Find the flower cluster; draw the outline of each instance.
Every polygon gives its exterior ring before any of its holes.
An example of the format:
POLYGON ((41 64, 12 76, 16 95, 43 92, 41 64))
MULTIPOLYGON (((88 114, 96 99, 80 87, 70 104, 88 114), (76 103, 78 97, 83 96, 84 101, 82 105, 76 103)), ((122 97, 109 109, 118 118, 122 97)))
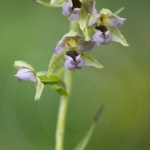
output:
MULTIPOLYGON (((118 28, 119 27, 123 25, 126 19, 125 18, 121 18, 114 13, 107 9, 102 8, 99 12, 96 10, 95 5, 96 4, 95 0, 52 0, 51 3, 56 5, 58 4, 62 6, 62 13, 63 15, 68 17, 69 20, 76 20, 79 24, 81 30, 84 36, 84 37, 72 31, 65 35, 64 36, 58 43, 55 50, 55 54, 60 54, 64 55, 65 60, 66 59, 64 63, 66 68, 70 70, 83 68, 85 61, 81 57, 83 53, 91 50, 94 48, 95 44, 99 46, 102 45, 107 45, 112 41, 120 42, 120 43, 125 46, 129 46, 128 45, 125 39, 121 33, 118 28), (90 33, 92 30, 92 34, 90 33)), ((52 63, 49 64, 52 65, 52 63)))
MULTIPOLYGON (((71 30, 61 38, 61 39, 57 44, 53 55, 50 62, 47 73, 41 75, 43 76, 38 76, 33 67, 25 62, 21 61, 16 61, 15 64, 16 72, 15 77, 21 80, 27 80, 34 84, 34 86, 36 89, 36 93, 35 100, 38 100, 40 97, 45 84, 54 82, 54 79, 58 79, 56 77, 52 80, 49 78, 58 66, 62 66, 64 65, 66 69, 70 70, 83 68, 85 66, 93 66, 97 68, 102 68, 103 66, 88 52, 93 49, 95 45, 108 45, 112 41, 118 42, 125 46, 128 46, 126 40, 119 30, 118 27, 122 26, 126 20, 125 18, 121 18, 116 14, 107 9, 103 8, 98 12, 95 7, 95 0, 52 0, 48 6, 53 7, 62 7, 62 14, 75 22, 76 22, 82 32, 81 35, 77 32, 71 30)), ((57 88, 59 92, 64 93, 62 88, 57 88)), ((48 5, 41 1, 38 1, 41 4, 48 5)), ((56 82, 62 83, 62 81, 58 80, 56 82)))

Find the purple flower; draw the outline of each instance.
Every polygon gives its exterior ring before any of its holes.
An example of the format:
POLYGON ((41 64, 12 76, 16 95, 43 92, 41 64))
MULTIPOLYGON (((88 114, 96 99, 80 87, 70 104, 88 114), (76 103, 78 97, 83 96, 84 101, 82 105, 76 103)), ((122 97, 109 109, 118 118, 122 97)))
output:
POLYGON ((95 1, 93 0, 68 0, 68 2, 64 2, 62 5, 62 13, 63 15, 68 17, 69 20, 77 20, 79 17, 79 11, 81 10, 82 6, 83 4, 83 6, 87 12, 92 13, 90 14, 94 14, 96 12, 95 5, 95 1))
POLYGON ((35 75, 35 73, 29 69, 27 68, 20 68, 19 71, 18 69, 15 75, 15 77, 16 77, 20 80, 28 80, 32 82, 36 82, 37 81, 35 75))
POLYGON ((27 63, 23 61, 15 61, 14 67, 16 68, 16 74, 14 76, 20 80, 27 80, 32 82, 36 89, 36 91, 35 100, 39 100, 39 99, 44 88, 44 84, 42 83, 38 77, 36 77, 36 73, 32 66, 27 63))
POLYGON ((95 42, 98 45, 102 45, 100 44, 106 45, 110 43, 112 41, 118 42, 125 46, 128 46, 128 44, 123 36, 117 27, 119 27, 124 24, 125 20, 126 20, 125 18, 121 18, 115 14, 110 11, 111 10, 105 9, 103 8, 100 12, 93 15, 91 15, 91 16, 88 23, 88 27, 92 27, 90 28, 94 29, 94 33, 93 38, 95 42))
POLYGON ((77 32, 71 31, 70 32, 63 36, 61 40, 58 43, 55 49, 55 54, 52 58, 51 62, 49 63, 53 64, 57 59, 59 59, 64 55, 66 60, 65 63, 64 62, 66 68, 70 70, 76 69, 80 69, 84 66, 84 62, 80 57, 83 52, 86 52, 92 50, 95 44, 96 43, 92 40, 87 41, 81 36, 77 32))
POLYGON ((115 14, 110 11, 111 10, 105 9, 103 8, 100 12, 95 14, 91 16, 88 24, 89 27, 94 25, 95 24, 99 25, 103 25, 114 28, 118 27, 124 24, 124 23, 126 19, 125 18, 121 18, 115 14))
POLYGON ((63 37, 58 43, 55 50, 55 54, 59 54, 66 51, 67 50, 75 50, 80 52, 84 52, 89 51, 94 48, 95 42, 93 40, 85 41, 84 37, 81 36, 77 33, 73 31, 71 31, 63 37))
POLYGON ((111 42, 112 38, 109 32, 109 30, 106 30, 108 29, 104 26, 98 26, 97 28, 96 26, 95 33, 93 36, 93 38, 95 42, 98 46, 102 44, 105 45, 109 44, 111 42))
POLYGON ((76 69, 80 69, 83 68, 84 64, 84 61, 81 59, 79 54, 75 51, 68 51, 65 56, 66 60, 65 62, 65 66, 68 70, 72 70, 76 68, 76 69))

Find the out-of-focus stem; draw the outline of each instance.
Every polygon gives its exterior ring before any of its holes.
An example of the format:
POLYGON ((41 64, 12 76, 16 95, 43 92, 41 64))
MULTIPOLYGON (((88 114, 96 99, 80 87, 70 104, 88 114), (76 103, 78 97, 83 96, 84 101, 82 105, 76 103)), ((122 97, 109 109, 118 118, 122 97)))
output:
POLYGON ((58 115, 57 127, 56 132, 56 146, 55 150, 63 150, 64 137, 65 129, 66 114, 69 100, 70 92, 71 92, 71 88, 73 77, 73 75, 74 71, 70 71, 66 69, 64 77, 64 81, 66 85, 66 90, 68 94, 69 95, 65 95, 61 96, 60 101, 60 105, 58 115))
MULTIPOLYGON (((55 150, 63 150, 64 137, 65 129, 66 115, 69 99, 71 91, 71 87, 73 78, 74 71, 71 71, 66 69, 64 75, 64 82, 66 86, 66 90, 68 95, 62 95, 60 99, 60 104, 59 108, 57 124, 56 131, 56 145, 55 150)), ((79 30, 78 23, 75 21, 70 21, 70 30, 72 30, 78 32, 79 30)))

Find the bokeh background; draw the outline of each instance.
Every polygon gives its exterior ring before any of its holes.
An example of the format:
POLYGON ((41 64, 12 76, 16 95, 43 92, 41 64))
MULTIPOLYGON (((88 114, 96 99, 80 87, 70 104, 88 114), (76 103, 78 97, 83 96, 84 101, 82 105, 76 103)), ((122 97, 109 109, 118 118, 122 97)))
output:
MULTIPOLYGON (((94 116, 100 105, 105 104, 105 109, 96 127, 92 137, 86 149, 87 150, 150 150, 150 119, 149 115, 150 107, 150 41, 150 0, 97 0, 97 9, 108 8, 114 12, 122 6, 126 8, 119 16, 127 18, 125 25, 120 28, 121 31, 126 38, 131 47, 124 47, 118 43, 112 43, 106 46, 95 47, 91 53, 104 65, 104 69, 99 69, 88 67, 81 70, 76 70, 70 102, 67 116, 65 142, 65 150, 72 150, 75 145, 81 140, 89 128, 94 116)), ((14 73, 13 64, 15 60, 24 60, 33 65, 36 71, 47 70, 48 65, 56 44, 60 39, 69 29, 69 21, 61 13, 61 8, 47 8, 38 4, 31 0, 1 0, 0 3, 0 90, 0 150, 54 150, 55 140, 55 129, 57 118, 57 114, 59 103, 59 95, 48 86, 46 86, 39 103, 34 101, 35 90, 31 86, 29 82, 19 82, 13 77, 14 73)))

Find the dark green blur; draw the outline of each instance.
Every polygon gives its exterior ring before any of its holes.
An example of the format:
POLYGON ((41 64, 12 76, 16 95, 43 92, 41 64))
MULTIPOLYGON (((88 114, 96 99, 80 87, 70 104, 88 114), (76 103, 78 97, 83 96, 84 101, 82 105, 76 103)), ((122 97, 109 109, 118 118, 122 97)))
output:
MULTIPOLYGON (((91 124, 97 111, 102 104, 106 106, 99 120, 89 144, 85 150, 150 150, 150 119, 149 115, 150 109, 150 29, 150 0, 97 0, 97 8, 99 11, 102 7, 107 8, 114 12, 124 5, 125 10, 119 15, 128 19, 120 29, 123 35, 126 37, 130 47, 124 47, 118 43, 112 43, 108 46, 95 47, 91 53, 104 65, 104 69, 98 69, 90 67, 86 67, 81 70, 76 70, 74 79, 72 92, 67 115, 65 142, 65 150, 72 150, 75 145, 80 141, 87 131, 91 124)), ((34 101, 35 90, 31 86, 30 82, 19 82, 13 77, 14 73, 13 64, 15 60, 23 60, 29 63, 38 71, 47 70, 50 59, 57 43, 60 39, 69 29, 69 20, 61 14, 61 8, 47 8, 38 4, 31 0, 1 0, 0 3, 0 90, 0 150, 54 150, 55 142, 55 130, 57 118, 57 114, 59 103, 59 95, 47 85, 39 102, 34 101)))

